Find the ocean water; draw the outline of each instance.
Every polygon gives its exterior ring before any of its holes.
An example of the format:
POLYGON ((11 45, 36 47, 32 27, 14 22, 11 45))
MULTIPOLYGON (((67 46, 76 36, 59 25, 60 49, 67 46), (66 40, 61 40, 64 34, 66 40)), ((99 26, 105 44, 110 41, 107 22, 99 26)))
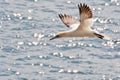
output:
POLYGON ((120 0, 0 0, 0 80, 120 80, 120 23, 120 0), (68 29, 61 21, 58 16, 59 13, 65 13, 73 16, 79 18, 78 7, 76 6, 80 3, 85 3, 90 6, 93 12, 95 22, 92 28, 108 36, 113 40, 116 40, 116 42, 109 40, 110 41, 103 40, 96 38, 63 38, 50 41, 49 39, 54 36, 58 32, 66 30, 68 29))

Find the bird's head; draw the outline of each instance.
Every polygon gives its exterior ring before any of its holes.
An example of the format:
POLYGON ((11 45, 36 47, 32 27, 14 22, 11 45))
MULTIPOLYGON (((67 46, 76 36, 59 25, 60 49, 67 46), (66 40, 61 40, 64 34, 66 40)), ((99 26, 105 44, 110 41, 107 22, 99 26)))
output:
POLYGON ((65 32, 60 32, 62 33, 58 33, 57 35, 50 39, 51 40, 58 38, 60 38, 65 37, 67 33, 65 32))

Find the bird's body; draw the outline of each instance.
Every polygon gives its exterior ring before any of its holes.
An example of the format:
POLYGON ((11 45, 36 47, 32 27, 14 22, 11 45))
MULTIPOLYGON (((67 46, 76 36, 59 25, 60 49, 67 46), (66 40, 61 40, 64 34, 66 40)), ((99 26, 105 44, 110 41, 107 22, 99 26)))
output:
POLYGON ((103 39, 105 36, 101 34, 99 34, 99 33, 95 31, 90 28, 93 24, 93 20, 92 16, 93 16, 91 9, 85 4, 79 4, 78 7, 79 8, 80 20, 78 20, 73 17, 69 15, 64 14, 63 16, 63 14, 59 14, 59 16, 62 21, 68 28, 73 28, 67 31, 64 31, 59 33, 54 37, 49 40, 51 40, 56 38, 69 37, 97 37, 101 39, 103 39))

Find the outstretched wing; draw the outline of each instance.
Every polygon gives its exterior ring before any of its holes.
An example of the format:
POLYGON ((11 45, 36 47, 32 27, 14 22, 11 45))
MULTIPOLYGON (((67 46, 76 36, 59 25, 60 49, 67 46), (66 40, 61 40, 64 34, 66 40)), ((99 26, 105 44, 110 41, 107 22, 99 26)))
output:
POLYGON ((78 20, 73 17, 69 15, 63 14, 65 15, 61 14, 58 14, 63 23, 68 27, 72 27, 74 25, 79 25, 80 23, 78 20))
POLYGON ((80 17, 80 21, 84 21, 86 19, 92 18, 93 15, 91 9, 89 8, 90 7, 85 4, 80 4, 82 3, 78 4, 79 11, 80 17))

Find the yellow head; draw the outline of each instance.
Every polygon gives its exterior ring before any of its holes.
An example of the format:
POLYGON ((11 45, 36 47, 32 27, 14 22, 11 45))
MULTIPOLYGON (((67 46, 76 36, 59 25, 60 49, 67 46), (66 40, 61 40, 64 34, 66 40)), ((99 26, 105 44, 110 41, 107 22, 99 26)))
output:
POLYGON ((62 33, 58 33, 57 35, 50 39, 51 40, 56 39, 57 38, 66 37, 67 32, 66 34, 66 32, 60 32, 62 33))

